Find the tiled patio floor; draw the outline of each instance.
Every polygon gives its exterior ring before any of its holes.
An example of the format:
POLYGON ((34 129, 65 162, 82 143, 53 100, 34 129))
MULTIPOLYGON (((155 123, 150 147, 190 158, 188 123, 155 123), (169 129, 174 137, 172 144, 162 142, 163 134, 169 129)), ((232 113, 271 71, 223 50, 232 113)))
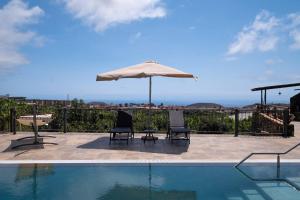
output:
MULTIPOLYGON (((31 135, 33 133, 18 133, 15 135, 9 134, 0 134, 0 161, 7 160, 105 160, 109 161, 118 160, 173 160, 177 161, 192 160, 212 161, 239 160, 252 152, 271 152, 275 151, 282 152, 288 149, 292 146, 300 142, 300 126, 296 123, 296 132, 295 137, 286 138, 278 137, 264 137, 244 136, 234 137, 230 135, 191 135, 191 144, 189 145, 182 141, 171 143, 165 139, 165 135, 159 134, 159 140, 154 144, 149 140, 145 145, 140 138, 143 134, 136 134, 136 138, 127 145, 126 142, 120 142, 116 141, 109 145, 109 141, 108 134, 102 133, 97 134, 91 133, 69 133, 65 134, 59 133, 43 133, 57 136, 55 138, 50 138, 44 139, 44 141, 57 142, 59 145, 45 145, 44 147, 32 148, 21 148, 17 150, 11 150, 10 145, 11 141, 24 136, 31 135)), ((282 158, 284 159, 300 159, 300 147, 282 158)), ((260 156, 255 158, 270 159, 275 157, 260 156)))

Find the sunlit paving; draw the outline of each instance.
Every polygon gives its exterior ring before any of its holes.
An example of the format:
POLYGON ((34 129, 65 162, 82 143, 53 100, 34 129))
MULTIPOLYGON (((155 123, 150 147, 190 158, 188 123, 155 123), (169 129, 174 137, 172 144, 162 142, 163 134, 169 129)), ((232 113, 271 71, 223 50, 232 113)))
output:
POLYGON ((250 1, 164 0, 68 0, 49 1, 23 0, 1 0, 0 6, 0 200, 117 200, 121 199, 142 200, 300 200, 300 56, 300 1, 266 1, 254 0, 250 1))

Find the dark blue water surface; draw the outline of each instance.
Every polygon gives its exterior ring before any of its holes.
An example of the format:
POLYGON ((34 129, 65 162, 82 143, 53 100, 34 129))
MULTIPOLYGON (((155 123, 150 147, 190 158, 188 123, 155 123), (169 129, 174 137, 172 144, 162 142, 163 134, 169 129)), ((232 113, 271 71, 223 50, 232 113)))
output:
MULTIPOLYGON (((125 200, 156 199, 217 200, 259 200, 263 199, 292 200, 300 200, 300 192, 286 182, 270 181, 256 181, 250 179, 240 172, 230 164, 117 164, 21 164, 17 165, 0 165, 0 200, 33 200, 37 199, 54 200, 66 199, 77 200, 93 200, 97 199, 102 200, 125 200)), ((253 164, 241 167, 251 178, 273 178, 277 176, 276 165, 272 164, 253 164)), ((296 185, 300 183, 300 164, 283 164, 280 170, 280 176, 291 181, 296 185)))

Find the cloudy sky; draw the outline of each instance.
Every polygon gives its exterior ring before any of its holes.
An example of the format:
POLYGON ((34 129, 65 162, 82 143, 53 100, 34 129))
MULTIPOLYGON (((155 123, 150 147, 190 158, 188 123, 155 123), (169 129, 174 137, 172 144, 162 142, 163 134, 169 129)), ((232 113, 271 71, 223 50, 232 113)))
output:
MULTIPOLYGON (((249 1, 237 0, 131 0, 55 0, 51 1, 29 0, 0 0, 0 94, 7 94, 32 98, 54 98, 65 99, 68 95, 72 98, 82 98, 86 100, 118 100, 127 101, 132 100, 143 101, 147 100, 148 84, 146 79, 131 79, 114 82, 95 82, 96 74, 154 59, 163 64, 175 67, 181 70, 195 74, 199 77, 199 81, 167 78, 153 78, 153 98, 160 102, 228 102, 241 102, 248 103, 258 101, 260 95, 249 90, 254 87, 265 85, 300 82, 300 0, 253 0, 249 1)), ((277 91, 270 92, 269 102, 288 101, 289 97, 297 92, 292 89, 277 91)))

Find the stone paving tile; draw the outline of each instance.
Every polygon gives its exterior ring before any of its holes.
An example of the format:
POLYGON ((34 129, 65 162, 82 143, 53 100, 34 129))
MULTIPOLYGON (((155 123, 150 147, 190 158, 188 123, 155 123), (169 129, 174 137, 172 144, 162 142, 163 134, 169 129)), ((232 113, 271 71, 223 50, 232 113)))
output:
MULTIPOLYGON (((45 141, 58 143, 58 145, 45 145, 41 148, 36 148, 28 147, 15 150, 10 150, 10 145, 11 141, 25 136, 32 135, 32 133, 18 133, 14 135, 10 133, 0 135, 0 160, 163 160, 220 160, 239 160, 252 152, 275 152, 273 151, 283 152, 300 142, 300 123, 295 123, 295 137, 286 138, 278 137, 264 137, 244 136, 234 137, 231 135, 191 135, 191 145, 181 140, 172 144, 167 140, 163 134, 157 134, 159 140, 154 144, 150 141, 143 143, 140 138, 143 134, 137 134, 135 139, 127 145, 125 141, 121 142, 116 141, 109 145, 109 141, 108 134, 102 133, 69 133, 65 134, 61 133, 42 133, 40 134, 55 135, 57 138, 46 138, 45 141)), ((300 159, 300 147, 287 155, 282 156, 283 159, 300 159)), ((272 156, 258 156, 262 159, 275 158, 272 156)))

